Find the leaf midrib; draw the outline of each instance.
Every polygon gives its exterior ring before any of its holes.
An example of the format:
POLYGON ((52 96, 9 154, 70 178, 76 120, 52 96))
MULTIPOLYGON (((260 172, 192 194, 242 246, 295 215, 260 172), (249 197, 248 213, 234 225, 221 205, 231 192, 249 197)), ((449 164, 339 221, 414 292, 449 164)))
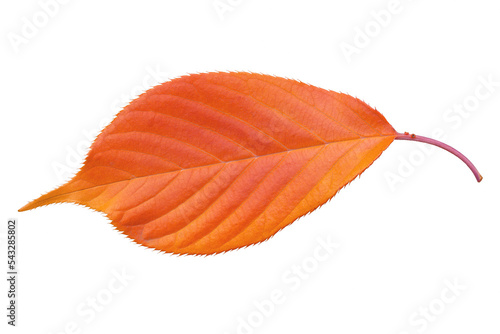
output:
MULTIPOLYGON (((390 137, 395 137, 396 134, 392 135, 383 135, 365 136, 353 139, 339 140, 337 141, 327 142, 316 145, 298 148, 285 150, 257 156, 253 156, 234 160, 218 162, 211 164, 203 165, 164 172, 134 177, 134 178, 110 182, 76 190, 57 195, 44 199, 43 202, 59 197, 82 191, 110 185, 122 182, 126 182, 138 179, 161 175, 171 173, 179 172, 179 173, 183 171, 213 166, 248 160, 261 158, 293 151, 324 147, 328 145, 332 144, 369 139, 383 138, 390 137)), ((100 167, 104 167, 115 168, 111 166, 94 166, 91 168, 100 167)))

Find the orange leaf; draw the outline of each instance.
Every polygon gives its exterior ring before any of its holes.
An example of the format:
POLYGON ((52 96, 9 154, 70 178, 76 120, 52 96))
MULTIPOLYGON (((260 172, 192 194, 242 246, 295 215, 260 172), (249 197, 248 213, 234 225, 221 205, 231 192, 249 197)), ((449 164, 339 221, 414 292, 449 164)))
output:
POLYGON ((218 72, 183 76, 153 88, 126 106, 93 143, 84 165, 71 181, 23 207, 21 211, 57 202, 70 202, 84 205, 107 214, 114 226, 140 244, 168 252, 183 254, 208 254, 221 252, 264 241, 289 224, 332 198, 338 191, 369 167, 392 142, 399 135, 380 113, 361 101, 348 95, 322 89, 289 79, 243 72, 223 73, 218 72))

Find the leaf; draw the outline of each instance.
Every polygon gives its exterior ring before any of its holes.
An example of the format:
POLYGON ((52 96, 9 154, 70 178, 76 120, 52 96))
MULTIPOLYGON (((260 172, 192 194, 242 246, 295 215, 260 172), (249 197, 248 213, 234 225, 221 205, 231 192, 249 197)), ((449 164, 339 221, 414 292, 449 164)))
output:
POLYGON ((355 97, 326 90, 288 79, 258 74, 239 72, 224 73, 218 72, 184 76, 154 87, 129 104, 95 140, 81 169, 72 180, 23 207, 22 211, 53 203, 68 202, 80 204, 105 213, 115 227, 140 244, 167 252, 182 254, 213 254, 264 241, 289 224, 323 204, 374 162, 399 135, 380 113, 355 97))

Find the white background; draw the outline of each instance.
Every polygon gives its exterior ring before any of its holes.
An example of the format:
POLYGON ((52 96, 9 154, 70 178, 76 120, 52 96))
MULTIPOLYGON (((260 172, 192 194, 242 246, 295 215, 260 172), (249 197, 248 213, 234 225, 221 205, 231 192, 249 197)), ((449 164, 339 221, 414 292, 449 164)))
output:
POLYGON ((231 8, 220 16, 212 1, 62 1, 45 23, 41 0, 5 1, 0 5, 1 38, 0 84, 1 88, 1 268, 5 268, 5 226, 8 217, 19 218, 19 269, 18 328, 6 326, 7 281, 0 281, 1 326, 11 333, 380 333, 499 333, 500 302, 499 136, 500 78, 499 9, 495 1, 401 1, 381 25, 372 13, 393 8, 390 1, 305 1, 221 0, 231 8), (87 145, 87 133, 94 133, 132 98, 157 83, 150 72, 161 82, 183 74, 217 70, 245 70, 287 77, 356 96, 381 111, 396 129, 428 136, 440 128, 443 140, 460 150, 474 162, 485 178, 479 185, 465 165, 446 151, 436 150, 428 154, 412 142, 396 141, 367 171, 322 208, 292 224, 266 243, 217 256, 201 257, 165 255, 137 245, 115 230, 102 214, 69 204, 53 205, 20 214, 16 209, 59 185, 78 169, 73 154, 87 145), (341 245, 321 262, 313 258, 319 240, 333 239, 341 245), (282 302, 271 307, 266 302, 274 290, 283 292, 282 302), (340 47, 357 43, 358 49, 348 62, 340 47), (311 273, 300 278, 288 270, 304 264, 311 273), (480 80, 489 78, 497 84, 486 98, 487 89, 480 80), (124 271, 129 277, 125 283, 114 282, 114 273, 124 271), (93 297, 105 304, 95 312, 87 304, 93 297), (447 289, 447 281, 461 286, 457 296, 447 289), (27 22, 40 26, 24 37, 27 22), (469 103, 462 117, 452 108, 469 103), (358 31, 370 28, 369 41, 363 40, 358 31), (56 173, 56 165, 69 168, 64 175, 56 173), (255 303, 268 305, 266 313, 258 310, 255 303), (399 175, 398 182, 391 185, 387 178, 399 175), (13 38, 25 38, 21 44, 12 43, 13 38), (483 93, 481 100, 475 97, 476 89, 483 93))

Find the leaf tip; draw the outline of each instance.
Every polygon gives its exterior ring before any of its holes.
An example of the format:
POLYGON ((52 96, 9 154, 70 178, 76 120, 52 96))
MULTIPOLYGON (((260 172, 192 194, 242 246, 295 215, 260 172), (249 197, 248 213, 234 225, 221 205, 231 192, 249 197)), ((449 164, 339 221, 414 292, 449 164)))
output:
POLYGON ((31 204, 33 202, 31 202, 18 209, 18 212, 22 212, 30 210, 33 208, 31 204))
POLYGON ((18 208, 18 212, 22 212, 31 210, 40 206, 47 205, 45 204, 41 204, 40 205, 39 200, 33 200, 25 205, 19 209, 18 208))

